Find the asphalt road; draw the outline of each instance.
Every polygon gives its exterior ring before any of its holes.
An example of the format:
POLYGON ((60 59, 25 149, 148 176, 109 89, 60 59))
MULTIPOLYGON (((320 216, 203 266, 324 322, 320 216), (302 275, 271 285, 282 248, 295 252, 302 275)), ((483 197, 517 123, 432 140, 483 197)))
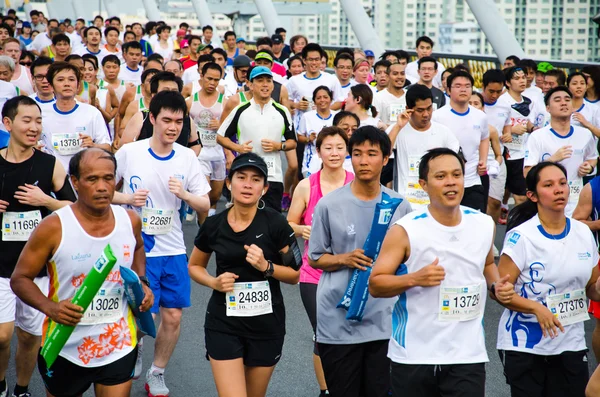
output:
MULTIPOLYGON (((192 285, 192 307, 184 311, 181 335, 178 344, 165 375, 166 382, 173 397, 187 396, 206 397, 217 397, 209 363, 205 358, 203 325, 206 306, 210 295, 210 289, 199 285, 192 285)), ((301 301, 298 287, 281 284, 287 311, 287 333, 282 358, 275 370, 267 395, 272 396, 301 397, 317 397, 319 392, 312 368, 312 331, 301 301)), ((486 396, 493 397, 509 396, 509 391, 502 373, 502 367, 495 348, 498 323, 502 310, 499 305, 488 299, 485 315, 485 327, 486 343, 490 361, 487 366, 486 396)), ((30 385, 30 391, 33 397, 45 395, 42 381, 36 369, 30 385)), ((144 369, 147 370, 152 361, 153 339, 146 337, 144 349, 144 369)), ((186 244, 190 253, 197 228, 194 224, 186 223, 184 229, 186 244)), ((146 396, 143 377, 133 383, 132 396, 141 397, 146 396)), ((7 375, 7 379, 12 390, 15 380, 15 361, 11 361, 7 375)), ((594 324, 594 319, 586 322, 588 345, 591 349, 591 334, 594 324)), ((497 247, 501 248, 504 227, 498 226, 497 247)), ((597 364, 591 352, 589 356, 590 374, 597 364)), ((208 269, 214 274, 215 265, 213 256, 208 269)), ((12 349, 16 349, 16 339, 13 338, 12 349)), ((93 396, 93 392, 89 391, 84 396, 93 396)))

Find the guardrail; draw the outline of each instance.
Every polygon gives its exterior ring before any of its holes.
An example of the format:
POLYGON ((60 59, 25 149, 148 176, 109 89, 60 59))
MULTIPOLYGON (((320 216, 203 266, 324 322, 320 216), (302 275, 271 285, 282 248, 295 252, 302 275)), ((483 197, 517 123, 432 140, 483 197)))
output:
MULTIPOLYGON (((447 68, 455 66, 459 64, 464 64, 468 66, 474 78, 476 87, 481 89, 482 83, 482 76, 487 70, 497 68, 503 68, 497 57, 471 54, 459 54, 451 53, 435 52, 431 55, 434 57, 447 68)), ((536 59, 536 63, 544 61, 551 63, 556 68, 561 69, 568 74, 581 68, 588 65, 597 65, 596 63, 572 61, 548 60, 542 60, 536 59)), ((338 50, 343 47, 337 46, 322 46, 328 56, 328 72, 333 73, 333 61, 338 50)), ((407 51, 413 60, 417 60, 416 51, 407 51)), ((255 42, 248 42, 247 48, 255 48, 255 42)))

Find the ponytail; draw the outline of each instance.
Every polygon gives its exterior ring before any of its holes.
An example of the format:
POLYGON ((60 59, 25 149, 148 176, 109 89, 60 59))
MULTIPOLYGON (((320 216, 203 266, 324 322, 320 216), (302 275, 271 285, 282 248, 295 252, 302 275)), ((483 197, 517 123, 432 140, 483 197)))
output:
POLYGON ((375 118, 377 116, 378 112, 375 106, 371 105, 370 108, 372 117, 375 118))

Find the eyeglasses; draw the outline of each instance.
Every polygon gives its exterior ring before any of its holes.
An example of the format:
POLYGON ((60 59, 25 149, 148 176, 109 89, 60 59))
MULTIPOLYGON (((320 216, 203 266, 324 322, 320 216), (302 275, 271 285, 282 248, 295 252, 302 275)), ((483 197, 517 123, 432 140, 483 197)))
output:
POLYGON ((47 78, 47 75, 35 75, 33 76, 36 81, 42 81, 47 78))

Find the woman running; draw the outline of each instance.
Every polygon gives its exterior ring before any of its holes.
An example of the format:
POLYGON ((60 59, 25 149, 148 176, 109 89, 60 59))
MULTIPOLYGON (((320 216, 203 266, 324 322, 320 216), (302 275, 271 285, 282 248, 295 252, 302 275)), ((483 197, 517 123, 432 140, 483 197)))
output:
POLYGON ((359 84, 352 87, 345 102, 344 109, 357 115, 360 121, 360 127, 368 125, 376 127, 385 131, 386 126, 380 119, 376 117, 378 113, 376 109, 372 104, 373 100, 373 92, 369 86, 365 84, 359 84))
POLYGON ((233 205, 221 213, 206 219, 199 231, 189 263, 189 273, 193 280, 214 290, 208 304, 205 321, 205 335, 206 355, 210 361, 219 397, 265 396, 272 373, 281 356, 285 332, 285 310, 280 283, 296 284, 299 279, 301 256, 293 230, 279 213, 265 206, 261 198, 268 190, 267 167, 263 159, 255 153, 246 153, 238 156, 232 163, 227 182, 233 205), (208 273, 207 266, 213 251, 216 255, 216 277, 208 273))
POLYGON ((584 223, 565 216, 564 212, 569 196, 569 187, 565 168, 560 163, 542 162, 532 167, 526 177, 527 201, 514 208, 509 215, 503 251, 499 263, 499 273, 509 275, 517 293, 504 311, 499 323, 497 347, 504 365, 504 371, 513 397, 531 397, 562 396, 583 397, 589 377, 584 322, 589 319, 587 308, 587 299, 600 300, 597 282, 600 273, 597 266, 599 257, 592 233, 584 223))
MULTIPOLYGON (((325 195, 352 181, 355 177, 352 173, 344 170, 343 165, 347 150, 348 138, 346 133, 339 127, 326 127, 321 130, 316 138, 316 151, 322 162, 322 168, 301 181, 296 188, 287 218, 297 237, 302 237, 305 241, 305 246, 300 273, 300 292, 303 303, 314 333, 316 329, 316 299, 317 287, 322 271, 311 267, 308 263, 307 251, 314 209, 320 199, 325 195)), ((313 365, 322 396, 326 394, 327 388, 316 342, 313 349, 313 365)))

